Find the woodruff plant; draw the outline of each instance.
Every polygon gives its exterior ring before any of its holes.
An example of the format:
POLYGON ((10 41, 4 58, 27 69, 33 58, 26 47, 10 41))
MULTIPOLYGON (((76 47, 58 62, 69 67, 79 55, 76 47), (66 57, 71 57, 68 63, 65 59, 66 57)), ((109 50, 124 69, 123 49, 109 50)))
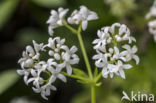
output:
POLYGON ((88 21, 99 19, 96 13, 90 10, 84 6, 80 6, 80 10, 74 10, 70 17, 68 17, 66 22, 65 16, 69 10, 67 9, 59 8, 58 11, 52 10, 51 15, 47 22, 49 25, 48 29, 49 33, 52 37, 50 37, 47 44, 42 44, 44 43, 38 44, 33 39, 33 46, 28 45, 23 53, 23 57, 17 62, 21 64, 21 69, 17 70, 18 74, 24 76, 24 81, 26 85, 32 83, 33 87, 32 88, 36 93, 40 93, 43 98, 47 100, 47 96, 51 95, 51 90, 56 90, 54 84, 57 79, 59 79, 65 82, 67 81, 66 76, 77 79, 80 83, 89 85, 91 89, 91 102, 96 103, 96 95, 95 88, 101 85, 100 79, 103 77, 107 78, 109 74, 112 79, 115 74, 125 79, 124 69, 129 69, 133 66, 127 63, 134 59, 138 65, 139 61, 139 57, 136 55, 137 49, 135 45, 136 39, 130 35, 130 31, 128 27, 124 24, 114 23, 113 25, 104 27, 97 31, 98 38, 93 41, 94 47, 96 54, 91 58, 95 60, 95 69, 93 74, 92 69, 90 65, 86 51, 81 34, 82 30, 87 30, 88 21), (73 67, 74 64, 78 64, 80 59, 76 53, 77 49, 78 50, 76 46, 72 46, 70 49, 65 43, 65 39, 61 39, 60 37, 53 37, 54 29, 61 26, 65 27, 75 34, 78 38, 88 73, 88 75, 80 69, 77 69, 73 67), (49 60, 44 60, 40 57, 42 52, 49 54, 49 60), (77 30, 68 24, 75 24, 79 26, 77 30))

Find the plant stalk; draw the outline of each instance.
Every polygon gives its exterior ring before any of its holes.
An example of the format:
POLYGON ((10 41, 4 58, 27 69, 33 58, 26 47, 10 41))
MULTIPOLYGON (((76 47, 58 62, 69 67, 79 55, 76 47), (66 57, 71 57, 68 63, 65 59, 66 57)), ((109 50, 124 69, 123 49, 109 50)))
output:
POLYGON ((88 58, 84 45, 81 35, 80 31, 78 31, 78 36, 77 34, 80 45, 83 56, 85 61, 88 72, 90 79, 93 79, 93 77, 90 64, 88 58))
POLYGON ((96 103, 96 95, 95 86, 91 86, 91 103, 96 103))

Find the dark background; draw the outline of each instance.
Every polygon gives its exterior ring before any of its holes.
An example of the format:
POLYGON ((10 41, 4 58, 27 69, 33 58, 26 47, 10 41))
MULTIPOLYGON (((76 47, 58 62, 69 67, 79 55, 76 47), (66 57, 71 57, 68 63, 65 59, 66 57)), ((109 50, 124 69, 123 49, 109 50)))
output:
MULTIPOLYGON (((80 5, 86 5, 89 9, 94 11, 98 13, 99 18, 98 20, 89 22, 87 30, 83 32, 83 37, 92 67, 94 67, 94 62, 91 58, 95 51, 93 51, 91 42, 96 38, 96 31, 102 27, 108 25, 110 25, 115 22, 125 23, 131 30, 132 35, 137 38, 137 45, 139 49, 139 55, 141 59, 140 65, 133 68, 133 69, 126 71, 126 80, 121 79, 120 77, 116 77, 113 79, 103 79, 103 85, 97 89, 97 103, 119 103, 122 96, 122 91, 124 90, 128 92, 132 90, 136 91, 140 91, 144 93, 156 93, 156 53, 156 44, 153 39, 152 35, 148 32, 148 28, 147 26, 148 20, 145 19, 145 16, 150 9, 150 8, 154 0, 117 0, 111 3, 106 2, 110 0, 0 0, 0 74, 0 103, 9 103, 12 99, 17 98, 26 97, 31 100, 36 100, 42 103, 90 103, 90 93, 87 87, 81 85, 74 80, 69 78, 67 83, 65 84, 59 81, 56 84, 58 90, 52 93, 48 101, 43 100, 40 96, 40 94, 37 94, 32 91, 31 86, 27 86, 25 85, 22 77, 17 77, 15 70, 21 67, 16 63, 21 56, 24 49, 26 45, 31 45, 33 40, 42 43, 46 43, 49 37, 46 22, 50 15, 50 9, 56 9, 61 6, 70 9, 68 16, 74 9, 78 9, 80 5), (13 83, 9 82, 5 87, 1 85, 4 84, 10 79, 13 83), (13 77, 9 76, 6 72, 8 71, 10 74, 14 74, 13 77)), ((62 27, 54 30, 57 35, 67 39, 66 42, 69 46, 74 45, 79 46, 77 38, 69 31, 62 27)), ((81 60, 79 67, 85 69, 85 67, 80 48, 78 54, 80 56, 81 60)))

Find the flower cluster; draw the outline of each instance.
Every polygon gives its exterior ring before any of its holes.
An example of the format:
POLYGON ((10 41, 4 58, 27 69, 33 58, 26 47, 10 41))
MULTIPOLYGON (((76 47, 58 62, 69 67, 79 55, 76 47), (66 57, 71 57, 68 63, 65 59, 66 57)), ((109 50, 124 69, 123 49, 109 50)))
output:
POLYGON ((68 11, 68 9, 64 9, 60 7, 58 10, 59 11, 51 10, 51 15, 48 20, 47 23, 48 24, 49 24, 48 30, 50 35, 51 35, 55 32, 52 30, 58 27, 58 26, 62 26, 63 25, 63 21, 62 21, 67 13, 68 11))
POLYGON ((124 69, 129 69, 133 67, 129 64, 126 63, 134 59, 138 65, 139 61, 139 57, 135 54, 137 52, 137 48, 135 45, 131 47, 132 43, 136 41, 134 37, 130 35, 130 31, 128 27, 127 26, 123 24, 116 23, 111 26, 104 27, 100 30, 97 31, 98 39, 93 40, 93 44, 95 44, 94 49, 95 49, 97 54, 93 56, 94 61, 95 59, 95 64, 98 68, 102 68, 102 76, 105 78, 107 78, 109 74, 111 78, 112 78, 114 74, 121 76, 122 78, 126 78, 125 77, 124 69), (121 48, 120 46, 121 43, 121 48))
POLYGON ((79 58, 75 53, 77 50, 76 46, 72 46, 70 49, 67 45, 64 44, 65 40, 66 39, 60 39, 60 37, 57 37, 53 38, 49 38, 48 43, 49 44, 37 44, 34 40, 33 43, 33 48, 32 46, 28 46, 26 47, 26 51, 23 52, 23 57, 17 62, 20 63, 22 69, 16 71, 19 73, 17 74, 24 75, 24 80, 26 85, 27 85, 32 82, 33 87, 31 88, 37 93, 41 93, 41 96, 45 99, 49 99, 45 96, 49 96, 50 94, 50 90, 56 90, 56 87, 54 86, 53 85, 57 78, 65 82, 67 81, 65 76, 62 74, 62 70, 63 72, 65 68, 66 70, 68 75, 71 75, 72 73, 72 69, 71 65, 76 64, 79 62, 79 58), (40 56, 41 52, 48 52, 49 58, 47 61, 41 60, 40 61, 41 57, 40 56))
POLYGON ((80 6, 80 10, 78 11, 79 10, 74 10, 70 17, 67 18, 67 22, 66 22, 65 17, 66 13, 67 15, 68 9, 59 8, 58 11, 52 10, 51 11, 51 15, 47 22, 49 25, 48 30, 50 35, 52 35, 54 33, 53 29, 57 28, 57 27, 65 25, 62 23, 67 23, 68 22, 70 24, 77 24, 77 25, 81 23, 82 23, 82 29, 85 30, 86 30, 88 23, 88 21, 94 20, 98 19, 98 17, 96 13, 92 11, 91 11, 85 6, 80 6))
MULTIPOLYGON (((40 43, 42 44, 37 44, 34 40, 33 43, 33 47, 31 46, 27 46, 25 51, 23 53, 23 57, 17 62, 21 64, 21 69, 17 70, 18 74, 24 76, 24 81, 26 85, 32 83, 33 87, 31 88, 37 93, 41 93, 41 95, 44 99, 48 99, 47 96, 49 96, 51 91, 52 90, 56 90, 56 87, 53 85, 57 78, 65 82, 67 81, 65 76, 63 74, 64 71, 66 71, 68 75, 72 75, 72 65, 77 64, 78 64, 79 60, 79 57, 75 54, 77 50, 77 46, 73 46, 70 48, 63 43, 65 43, 65 39, 60 39, 60 37, 54 37, 49 39, 47 44, 40 43), (49 57, 47 61, 42 60, 41 56, 41 52, 47 53, 49 57)), ((71 24, 78 24, 82 23, 82 28, 84 31, 87 27, 88 21, 97 19, 98 18, 96 13, 87 9, 88 8, 84 6, 80 6, 80 10, 78 11, 76 10, 72 13, 71 18, 70 16, 66 22, 65 17, 68 11, 68 9, 59 8, 58 11, 54 10, 51 10, 51 15, 46 23, 49 24, 48 30, 50 35, 52 36, 54 32, 54 29, 60 26, 63 26, 68 25, 67 22, 71 24)))
MULTIPOLYGON (((151 20, 151 22, 150 20, 148 24, 149 30, 149 31, 154 37, 155 42, 156 40, 156 20, 151 20)), ((152 17, 156 17, 156 0, 155 0, 153 5, 150 9, 150 12, 146 15, 146 19, 148 19, 152 17)))
POLYGON ((104 0, 104 2, 110 6, 110 13, 111 13, 116 16, 121 17, 125 16, 125 15, 129 14, 129 11, 135 10, 137 5, 136 6, 135 0, 104 0))
POLYGON ((96 13, 87 9, 88 8, 84 6, 80 6, 80 10, 78 11, 79 10, 74 10, 72 14, 71 13, 71 17, 68 18, 68 22, 71 24, 80 24, 82 21, 82 29, 85 30, 86 30, 88 24, 88 20, 89 21, 98 19, 98 17, 96 13))

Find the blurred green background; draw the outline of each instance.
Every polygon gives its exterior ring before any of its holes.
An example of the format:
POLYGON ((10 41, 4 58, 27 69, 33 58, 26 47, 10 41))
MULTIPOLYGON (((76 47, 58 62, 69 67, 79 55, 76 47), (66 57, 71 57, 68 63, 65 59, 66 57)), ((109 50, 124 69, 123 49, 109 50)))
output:
MULTIPOLYGON (((103 83, 101 87, 97 89, 97 103, 121 103, 122 92, 123 90, 130 94, 130 91, 145 93, 152 93, 156 95, 156 43, 154 43, 153 37, 149 34, 147 25, 148 21, 144 19, 147 12, 148 12, 153 3, 153 0, 0 0, 0 103, 85 103, 90 103, 90 92, 88 88, 79 84, 75 80, 68 78, 68 82, 65 84, 59 81, 55 84, 58 89, 58 91, 52 93, 48 101, 43 100, 40 95, 33 92, 30 86, 26 86, 24 83, 23 78, 18 76, 15 70, 21 67, 16 63, 21 56, 25 46, 31 44, 32 40, 36 40, 37 42, 41 42, 46 43, 49 36, 47 30, 48 24, 47 26, 46 22, 50 14, 50 9, 56 9, 61 6, 70 9, 68 16, 74 9, 78 9, 80 5, 86 5, 89 9, 94 11, 98 13, 99 18, 98 20, 89 22, 89 25, 86 31, 83 32, 83 37, 92 67, 94 68, 94 61, 90 58, 96 53, 92 48, 93 45, 91 43, 96 37, 96 30, 104 26, 109 25, 115 22, 125 23, 131 30, 131 34, 137 38, 137 44, 139 48, 140 63, 139 66, 135 66, 131 69, 126 71, 126 79, 124 80, 116 76, 112 79, 102 79, 103 83), (20 102, 15 101, 19 100, 20 102), (29 100, 28 102, 25 100, 29 100)), ((78 41, 76 36, 71 37, 72 33, 63 27, 54 30, 56 35, 67 39, 66 44, 70 46, 75 45, 79 47, 78 41)), ((81 68, 85 67, 80 48, 78 54, 81 59, 79 67, 81 68)), ((123 101, 123 103, 128 103, 130 102, 123 101)), ((146 101, 141 103, 147 103, 146 101)))

